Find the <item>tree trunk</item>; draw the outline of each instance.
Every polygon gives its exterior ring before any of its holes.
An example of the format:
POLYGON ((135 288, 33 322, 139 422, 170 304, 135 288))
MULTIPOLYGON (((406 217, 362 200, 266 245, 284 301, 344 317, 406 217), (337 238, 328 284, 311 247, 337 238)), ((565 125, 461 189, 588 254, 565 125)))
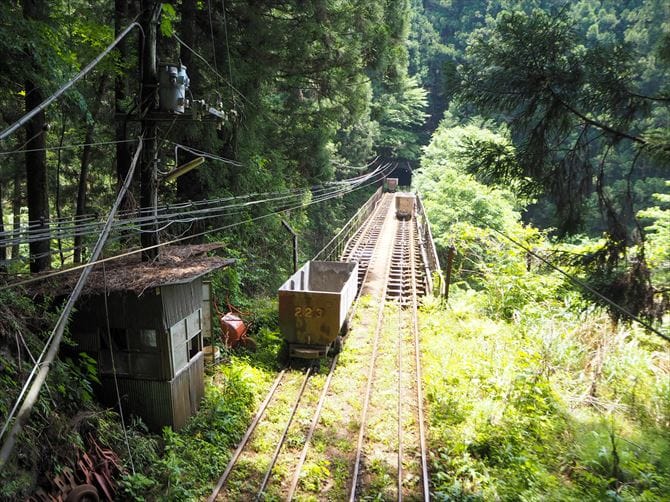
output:
POLYGON ((62 239, 60 236, 60 231, 62 223, 61 196, 61 188, 60 179, 62 163, 62 149, 64 141, 66 129, 66 116, 64 108, 61 113, 61 129, 59 137, 59 147, 57 156, 56 179, 56 184, 55 205, 57 225, 56 226, 56 230, 58 234, 57 242, 58 252, 60 260, 60 266, 63 267, 65 262, 62 244, 62 239))
MULTIPOLYGON (((87 145, 93 142, 94 123, 87 124, 85 139, 85 145, 82 152, 80 173, 78 183, 78 188, 75 215, 75 221, 79 222, 79 217, 85 215, 88 172, 91 154, 91 147, 87 145)), ((83 252, 83 236, 77 228, 74 239, 74 248, 73 263, 81 263, 81 259, 83 252)))
MULTIPOLYGON (((125 142, 127 139, 127 118, 125 115, 127 111, 123 108, 123 103, 127 96, 128 92, 128 78, 124 69, 120 69, 116 74, 114 91, 115 97, 115 137, 117 142, 116 147, 116 163, 117 185, 121 186, 128 172, 131 160, 131 155, 129 144, 125 142)), ((128 0, 115 0, 115 35, 118 36, 125 27, 128 21, 128 0)), ((119 53, 118 61, 121 67, 126 63, 128 54, 128 46, 125 38, 116 46, 119 53)), ((128 204, 127 196, 121 204, 121 208, 127 208, 128 204)))
MULTIPOLYGON (((96 119, 98 117, 100 109, 100 101, 97 101, 97 105, 91 112, 93 120, 87 125, 83 150, 82 152, 80 173, 78 185, 77 199, 75 213, 75 219, 78 223, 79 218, 85 214, 88 176, 88 173, 92 151, 91 142, 93 144, 96 119)), ((76 231, 74 241, 74 254, 73 259, 74 263, 81 263, 81 259, 83 251, 83 235, 76 231)), ((96 92, 96 96, 102 96, 105 91, 107 79, 103 74, 100 78, 96 92)))
POLYGON ((20 247, 18 243, 18 240, 20 236, 20 216, 22 201, 22 182, 23 184, 22 170, 17 168, 15 170, 12 203, 13 231, 13 241, 16 242, 12 245, 11 256, 13 260, 18 259, 20 252, 20 247))
MULTIPOLYGON (((178 199, 186 201, 191 200, 197 200, 202 198, 203 189, 198 172, 193 170, 177 178, 177 195, 178 199)), ((185 44, 191 47, 195 47, 195 40, 196 18, 197 8, 195 0, 183 0, 182 5, 182 17, 180 25, 181 31, 185 44)), ((200 80, 196 66, 192 64, 193 60, 193 53, 181 45, 180 52, 180 60, 187 68, 191 82, 191 91, 194 96, 198 96, 199 84, 200 80)), ((199 124, 194 122, 184 129, 181 137, 185 144, 191 144, 192 136, 197 136, 197 131, 199 124)), ((195 155, 185 152, 180 153, 184 156, 180 159, 180 163, 186 162, 195 158, 195 155)))
MULTIPOLYGON (((26 186, 29 218, 31 230, 47 230, 49 222, 49 215, 46 152, 46 130, 45 115, 42 110, 25 125, 27 142, 25 148, 26 186)), ((49 234, 29 243, 30 253, 30 271, 36 273, 49 269, 51 261, 49 234)), ((29 112, 38 106, 44 99, 41 89, 32 80, 26 80, 25 85, 25 111, 29 112)), ((42 0, 23 0, 23 11, 25 19, 45 19, 47 12, 47 7, 42 0)))
MULTIPOLYGON (((26 187, 30 230, 47 230, 49 222, 48 190, 47 185, 46 153, 44 149, 46 145, 45 116, 44 112, 40 112, 31 120, 26 125, 27 138, 25 159, 26 165, 26 187)), ((51 261, 50 240, 47 236, 34 241, 30 240, 30 271, 36 273, 49 269, 51 261)), ((25 85, 26 89, 25 108, 26 112, 30 111, 43 101, 42 91, 30 81, 26 81, 25 85)))
MULTIPOLYGON (((4 222, 3 199, 2 184, 0 181, 0 235, 5 232, 4 222)), ((0 245, 0 272, 4 272, 6 269, 5 263, 7 259, 7 249, 5 245, 0 245)), ((6 237, 2 236, 2 240, 6 237)))

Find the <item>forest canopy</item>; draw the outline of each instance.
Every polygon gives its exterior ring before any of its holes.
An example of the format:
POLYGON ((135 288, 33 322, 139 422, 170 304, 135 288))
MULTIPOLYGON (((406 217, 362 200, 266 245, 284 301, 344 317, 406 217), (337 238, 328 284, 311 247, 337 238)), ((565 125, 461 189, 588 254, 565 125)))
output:
MULTIPOLYGON (((422 315, 429 344, 425 381, 433 436, 432 488, 445 500, 530 499, 656 500, 670 487, 670 385, 667 347, 670 298, 670 4, 665 0, 57 0, 8 0, 0 2, 0 307, 0 418, 8 415, 31 370, 24 353, 41 353, 61 305, 53 292, 24 290, 24 281, 87 263, 120 193, 104 255, 108 259, 128 254, 153 264, 167 243, 211 244, 236 265, 213 275, 212 288, 221 302, 253 307, 258 353, 225 351, 227 367, 214 373, 201 412, 182 433, 149 434, 140 420, 129 425, 132 448, 117 452, 125 467, 120 489, 129 498, 195 500, 207 490, 198 477, 216 478, 275 371, 282 338, 277 327, 276 290, 294 270, 293 242, 298 263, 312 259, 393 171, 407 175, 431 222, 437 254, 452 273, 451 299, 426 299, 422 315)), ((17 449, 17 462, 0 475, 0 498, 24 499, 76 457, 68 446, 87 444, 94 430, 105 445, 123 445, 119 414, 96 403, 97 362, 83 353, 58 359, 17 449)), ((331 473, 324 463, 313 476, 331 473)))

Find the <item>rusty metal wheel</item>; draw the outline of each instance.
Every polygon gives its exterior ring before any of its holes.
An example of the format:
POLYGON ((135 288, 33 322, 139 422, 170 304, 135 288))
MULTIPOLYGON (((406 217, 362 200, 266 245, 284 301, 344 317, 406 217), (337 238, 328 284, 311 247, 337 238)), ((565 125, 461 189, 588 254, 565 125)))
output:
POLYGON ((97 490, 95 486, 88 484, 83 484, 75 487, 70 492, 65 499, 65 502, 99 502, 99 495, 97 490))
POLYGON ((331 346, 330 346, 328 355, 332 357, 340 353, 343 347, 343 340, 342 336, 338 335, 334 341, 333 341, 331 346))

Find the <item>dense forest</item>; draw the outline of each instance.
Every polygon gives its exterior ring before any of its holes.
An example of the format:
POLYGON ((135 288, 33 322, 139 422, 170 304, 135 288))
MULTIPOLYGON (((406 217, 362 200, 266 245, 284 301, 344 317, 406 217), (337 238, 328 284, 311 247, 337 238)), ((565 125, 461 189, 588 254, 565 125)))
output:
MULTIPOLYGON (((41 353, 62 307, 56 288, 32 281, 87 262, 128 173, 138 166, 104 249, 104 257, 133 253, 138 260, 157 260, 165 243, 218 243, 235 264, 213 276, 214 295, 254 312, 253 331, 259 350, 226 353, 226 363, 211 371, 201 411, 180 431, 152 435, 136 416, 122 422, 117 410, 104 408, 96 401, 97 363, 83 354, 58 357, 8 462, 0 465, 0 499, 24 500, 96 444, 112 449, 119 458, 119 500, 193 500, 205 495, 222 470, 277 367, 278 335, 275 292, 292 270, 291 228, 299 237, 299 262, 311 259, 382 182, 366 175, 409 165, 413 190, 421 194, 442 263, 455 251, 449 300, 426 298, 421 313, 426 368, 424 376, 429 424, 431 494, 439 500, 670 500, 670 7, 665 0, 307 0, 171 0, 9 0, 0 4, 0 362, 0 440, 32 366, 29 359, 41 353), (166 64, 186 69, 188 80, 183 113, 159 111, 158 81, 166 64)), ((306 500, 317 500, 331 473, 325 468, 303 484, 306 500)))

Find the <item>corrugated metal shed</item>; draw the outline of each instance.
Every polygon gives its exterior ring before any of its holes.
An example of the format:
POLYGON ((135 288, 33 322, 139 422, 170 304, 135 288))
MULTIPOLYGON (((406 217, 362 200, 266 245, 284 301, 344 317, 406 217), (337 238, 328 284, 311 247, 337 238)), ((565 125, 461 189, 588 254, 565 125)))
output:
POLYGON ((77 344, 75 350, 87 352, 97 360, 102 386, 102 400, 112 405, 117 401, 113 378, 116 374, 125 412, 141 416, 151 429, 157 431, 167 425, 177 429, 183 426, 191 415, 197 410, 204 393, 204 359, 202 351, 204 330, 211 324, 209 288, 203 287, 203 276, 217 269, 232 264, 233 260, 203 256, 207 252, 221 247, 217 245, 171 247, 157 263, 120 262, 106 268, 104 272, 96 267, 71 322, 71 333, 77 344))

